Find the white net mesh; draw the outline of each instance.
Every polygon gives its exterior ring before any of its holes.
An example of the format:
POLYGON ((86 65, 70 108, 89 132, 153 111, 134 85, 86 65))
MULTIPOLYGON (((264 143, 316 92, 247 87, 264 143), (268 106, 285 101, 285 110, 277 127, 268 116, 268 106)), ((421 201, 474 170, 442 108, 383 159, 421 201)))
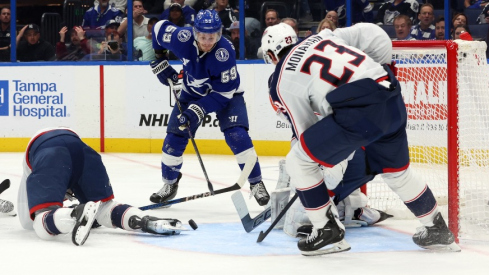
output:
MULTIPOLYGON (((417 48, 394 48, 393 56, 398 68, 398 78, 401 83, 403 95, 408 113, 408 122, 407 129, 410 148, 411 167, 416 174, 429 185, 437 200, 443 215, 448 217, 448 162, 456 160, 448 160, 447 147, 447 120, 448 112, 456 112, 457 110, 448 110, 447 103, 448 94, 457 90, 447 85, 447 49, 443 46, 425 46, 417 48)), ((457 41, 458 50, 456 75, 448 77, 457 77, 458 98, 459 106, 458 114, 459 164, 457 171, 459 178, 459 222, 460 228, 459 237, 463 239, 489 239, 489 88, 489 70, 485 53, 486 47, 485 42, 457 41)), ((398 218, 410 218, 414 217, 407 209, 397 195, 390 190, 379 176, 366 186, 370 206, 393 214, 398 218)))

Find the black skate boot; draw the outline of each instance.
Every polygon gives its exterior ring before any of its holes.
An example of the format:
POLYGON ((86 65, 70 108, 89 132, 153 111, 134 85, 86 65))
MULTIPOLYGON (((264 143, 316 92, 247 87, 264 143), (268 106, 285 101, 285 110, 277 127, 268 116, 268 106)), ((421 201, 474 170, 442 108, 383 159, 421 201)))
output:
POLYGON ((311 234, 313 229, 313 225, 311 224, 306 224, 297 228, 297 232, 296 237, 300 238, 304 238, 311 234))
POLYGON ((154 203, 160 203, 173 199, 176 195, 177 193, 179 180, 181 179, 182 175, 180 172, 175 183, 171 184, 169 184, 165 183, 163 187, 156 193, 153 193, 150 197, 150 201, 154 203))
POLYGON ((333 214, 331 209, 333 206, 327 210, 326 215, 328 221, 324 227, 319 229, 313 228, 311 234, 306 238, 299 240, 298 245, 299 250, 301 250, 302 255, 311 256, 347 251, 351 249, 350 245, 344 240, 345 232, 344 227, 339 220, 338 216, 333 214))
POLYGON ((75 245, 79 246, 83 245, 88 237, 93 224, 95 222, 95 218, 101 203, 100 201, 98 202, 88 202, 84 204, 79 205, 74 208, 70 216, 75 219, 76 222, 72 232, 72 241, 75 245))
POLYGON ((447 250, 457 252, 461 251, 460 247, 455 243, 455 239, 452 233, 448 228, 441 214, 442 213, 438 213, 433 220, 434 226, 428 227, 419 227, 416 232, 413 236, 414 243, 423 248, 429 249, 440 250, 447 250))
POLYGON ((253 195, 260 206, 262 206, 267 205, 270 199, 270 196, 265 187, 264 183, 261 181, 255 184, 250 184, 250 188, 252 192, 251 192, 250 196, 253 195))
POLYGON ((144 232, 161 235, 178 235, 182 230, 186 230, 182 225, 180 221, 176 219, 169 219, 159 218, 151 216, 145 216, 141 218, 135 215, 130 217, 129 222, 129 226, 133 229, 140 229, 144 232))

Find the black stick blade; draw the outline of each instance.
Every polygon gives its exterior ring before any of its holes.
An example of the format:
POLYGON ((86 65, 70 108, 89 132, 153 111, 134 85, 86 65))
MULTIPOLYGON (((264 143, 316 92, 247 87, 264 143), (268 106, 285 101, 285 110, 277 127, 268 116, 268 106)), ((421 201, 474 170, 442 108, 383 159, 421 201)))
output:
POLYGON ((267 235, 268 234, 265 234, 262 230, 259 234, 258 238, 257 239, 257 243, 258 243, 262 242, 267 235))
POLYGON ((2 193, 10 187, 10 180, 8 179, 6 179, 0 183, 0 194, 2 193))

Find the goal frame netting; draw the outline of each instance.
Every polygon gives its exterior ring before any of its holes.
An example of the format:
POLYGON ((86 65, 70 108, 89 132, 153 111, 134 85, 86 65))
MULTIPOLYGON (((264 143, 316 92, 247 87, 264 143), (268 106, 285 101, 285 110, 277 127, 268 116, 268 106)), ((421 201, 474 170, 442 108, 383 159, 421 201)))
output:
MULTIPOLYGON (((410 49, 426 49, 439 50, 446 53, 446 80, 447 84, 446 105, 447 110, 446 117, 446 132, 447 136, 446 153, 447 181, 446 186, 448 195, 448 225, 450 229, 454 234, 457 242, 459 241, 460 227, 460 196, 459 192, 460 188, 460 157, 459 122, 459 79, 458 70, 461 57, 459 57, 459 50, 461 43, 472 43, 467 41, 437 40, 414 41, 393 41, 393 49, 396 51, 405 51, 409 53, 410 49)), ((487 60, 484 61, 487 71, 487 60)), ((477 60, 474 64, 481 65, 477 60)), ((481 42, 472 42, 476 44, 481 42)))

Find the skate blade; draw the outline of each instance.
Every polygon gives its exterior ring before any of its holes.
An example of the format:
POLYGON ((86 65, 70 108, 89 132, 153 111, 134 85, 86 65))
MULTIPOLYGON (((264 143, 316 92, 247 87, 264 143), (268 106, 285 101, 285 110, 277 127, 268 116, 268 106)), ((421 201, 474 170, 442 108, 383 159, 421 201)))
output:
POLYGON ((461 251, 461 249, 459 245, 454 242, 448 245, 440 245, 440 244, 428 246, 420 246, 423 248, 431 250, 440 251, 459 252, 461 251))
POLYGON ((87 210, 86 209, 87 213, 90 213, 86 224, 82 226, 79 226, 78 223, 81 221, 77 221, 77 224, 76 226, 75 224, 75 229, 72 234, 72 241, 75 245, 80 246, 84 244, 89 235, 92 226, 95 220, 96 216, 97 213, 101 203, 99 200, 99 202, 89 205, 87 210))
POLYGON ((341 241, 336 243, 333 243, 318 250, 312 251, 301 251, 301 254, 305 256, 317 256, 321 255, 337 253, 347 251, 351 249, 351 247, 348 242, 347 243, 345 239, 341 241))
POLYGON ((5 213, 0 213, 1 214, 14 217, 18 215, 17 214, 15 210, 12 210, 12 211, 5 213))

